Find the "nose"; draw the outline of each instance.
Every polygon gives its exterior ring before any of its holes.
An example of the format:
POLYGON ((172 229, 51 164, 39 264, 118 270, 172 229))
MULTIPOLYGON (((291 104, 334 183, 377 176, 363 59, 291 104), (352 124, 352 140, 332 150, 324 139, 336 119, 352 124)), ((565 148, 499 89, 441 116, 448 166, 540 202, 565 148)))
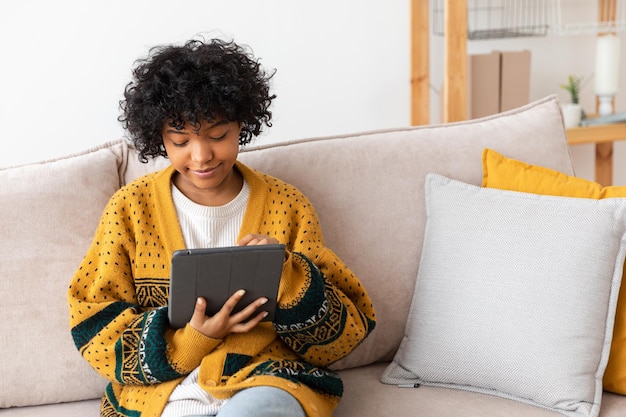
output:
POLYGON ((191 141, 191 150, 190 159, 195 163, 202 165, 209 161, 211 161, 213 157, 213 153, 211 145, 209 141, 205 141, 200 138, 195 138, 196 140, 191 141))

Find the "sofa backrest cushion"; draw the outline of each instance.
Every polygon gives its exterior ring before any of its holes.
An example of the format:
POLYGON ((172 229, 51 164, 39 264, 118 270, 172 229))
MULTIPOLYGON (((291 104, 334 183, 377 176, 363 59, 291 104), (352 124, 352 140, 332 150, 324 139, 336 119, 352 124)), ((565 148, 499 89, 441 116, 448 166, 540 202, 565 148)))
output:
POLYGON ((514 110, 478 120, 434 126, 417 127, 313 139, 259 146, 241 153, 239 159, 244 163, 295 185, 309 197, 318 213, 327 244, 349 265, 364 284, 373 299, 377 314, 377 325, 370 337, 347 358, 333 367, 339 369, 392 359, 401 341, 418 271, 425 222, 424 181, 427 173, 432 172, 479 186, 482 180, 482 150, 488 147, 514 158, 549 167, 569 174, 573 172, 559 105, 555 97, 551 96, 514 110))
POLYGON ((67 289, 71 279, 90 244, 104 205, 120 185, 118 170, 121 162, 126 159, 128 148, 119 141, 60 159, 0 170, 0 284, 0 315, 2 319, 0 339, 0 371, 0 407, 22 406, 90 399, 103 393, 104 382, 80 356, 70 336, 67 300, 67 289))
MULTIPOLYGON (((482 149, 490 148, 512 157, 561 171, 569 175, 573 173, 560 107, 556 96, 550 96, 516 109, 480 119, 448 124, 392 129, 251 146, 240 153, 239 160, 254 168, 295 185, 309 197, 318 213, 326 242, 353 270, 362 281, 373 299, 378 323, 372 335, 347 358, 334 365, 336 370, 392 359, 401 341, 418 271, 425 222, 424 193, 424 180, 427 173, 432 172, 479 186, 482 180, 482 149)), ((166 160, 160 159, 142 165, 131 151, 125 171, 125 181, 165 165, 166 160)))

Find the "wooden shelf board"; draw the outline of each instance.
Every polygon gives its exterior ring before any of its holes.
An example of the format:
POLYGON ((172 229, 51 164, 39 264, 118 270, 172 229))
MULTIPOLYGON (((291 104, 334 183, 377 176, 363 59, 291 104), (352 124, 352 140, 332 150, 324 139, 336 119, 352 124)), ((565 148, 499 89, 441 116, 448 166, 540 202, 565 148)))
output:
POLYGON ((582 127, 571 128, 566 130, 568 143, 572 145, 579 144, 611 142, 621 140, 626 140, 626 123, 613 123, 615 124, 598 125, 594 125, 582 127))

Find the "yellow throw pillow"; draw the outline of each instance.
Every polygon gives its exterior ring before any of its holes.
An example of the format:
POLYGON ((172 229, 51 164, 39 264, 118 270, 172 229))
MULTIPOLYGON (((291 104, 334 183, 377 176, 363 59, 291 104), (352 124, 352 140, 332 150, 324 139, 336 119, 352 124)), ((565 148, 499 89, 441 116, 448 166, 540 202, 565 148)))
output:
MULTIPOLYGON (((545 167, 531 165, 523 162, 508 158, 490 149, 484 149, 482 157, 483 167, 483 187, 546 195, 597 199, 626 197, 626 186, 612 186, 604 187, 592 181, 567 175, 545 167)), ((613 336, 609 359, 603 380, 604 390, 626 395, 626 285, 621 285, 619 294, 613 336)), ((626 269, 623 276, 623 284, 626 273, 626 269)))

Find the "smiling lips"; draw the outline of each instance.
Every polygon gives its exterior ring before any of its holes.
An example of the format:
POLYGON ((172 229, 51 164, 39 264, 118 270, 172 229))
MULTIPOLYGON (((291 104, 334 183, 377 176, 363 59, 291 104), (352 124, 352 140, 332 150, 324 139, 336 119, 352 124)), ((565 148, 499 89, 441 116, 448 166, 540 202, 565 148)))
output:
POLYGON ((213 167, 215 168, 211 168, 196 170, 189 170, 192 172, 197 176, 202 178, 206 178, 211 176, 217 169, 217 167, 213 167))

